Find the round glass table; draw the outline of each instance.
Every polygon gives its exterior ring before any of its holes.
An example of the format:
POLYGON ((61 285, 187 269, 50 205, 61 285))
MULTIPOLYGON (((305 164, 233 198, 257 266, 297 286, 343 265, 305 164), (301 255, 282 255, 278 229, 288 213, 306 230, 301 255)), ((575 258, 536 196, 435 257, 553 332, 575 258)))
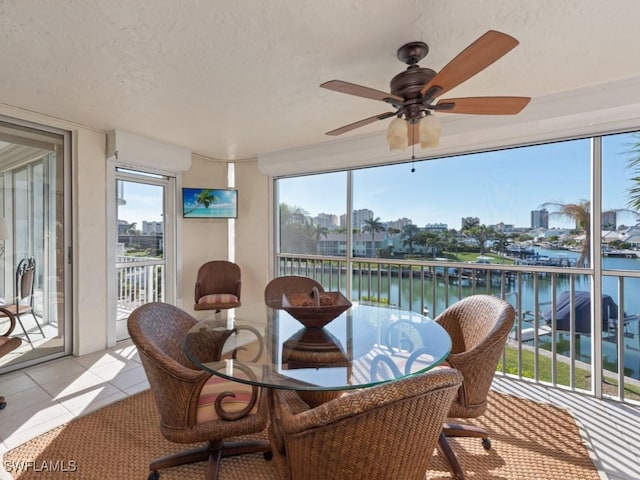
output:
POLYGON ((286 311, 271 308, 262 303, 219 312, 214 319, 200 321, 187 334, 183 340, 183 352, 199 368, 227 379, 264 387, 314 392, 344 390, 362 388, 424 372, 441 363, 451 351, 451 340, 446 331, 434 321, 418 313, 400 310, 390 307, 354 304, 323 328, 306 328, 286 311))

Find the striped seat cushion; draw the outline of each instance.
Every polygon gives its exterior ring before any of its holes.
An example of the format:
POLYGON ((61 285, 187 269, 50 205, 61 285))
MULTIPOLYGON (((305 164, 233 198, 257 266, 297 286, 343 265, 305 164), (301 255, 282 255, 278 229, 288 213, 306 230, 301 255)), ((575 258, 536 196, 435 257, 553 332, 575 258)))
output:
POLYGON ((238 299, 235 295, 231 294, 209 294, 198 299, 198 304, 220 304, 237 303, 238 299))
MULTIPOLYGON (((222 403, 224 410, 228 412, 236 412, 243 409, 251 401, 252 387, 246 384, 230 381, 218 376, 214 375, 207 381, 202 390, 198 402, 196 422, 201 423, 220 419, 215 410, 215 402, 217 397, 224 392, 233 392, 236 398, 228 396, 224 399, 222 403)), ((254 413, 257 409, 257 403, 249 413, 254 413)))

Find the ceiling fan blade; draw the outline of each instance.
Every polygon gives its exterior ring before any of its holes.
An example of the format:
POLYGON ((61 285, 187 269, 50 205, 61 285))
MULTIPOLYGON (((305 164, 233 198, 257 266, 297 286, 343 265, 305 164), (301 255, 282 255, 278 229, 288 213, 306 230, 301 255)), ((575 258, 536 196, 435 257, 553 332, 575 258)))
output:
POLYGON ((396 115, 396 112, 386 112, 381 114, 370 117, 335 129, 326 133, 326 135, 337 136, 355 129, 372 123, 378 120, 382 120, 396 115))
POLYGON ((422 96, 433 87, 440 87, 435 96, 439 96, 455 87, 481 71, 496 61, 518 45, 518 41, 514 38, 501 32, 490 30, 476 40, 454 58, 421 89, 422 96))
POLYGON ((454 113, 484 115, 511 115, 519 113, 530 101, 530 97, 495 96, 497 97, 468 97, 443 99, 437 102, 434 110, 446 113, 454 113))
POLYGON ((404 99, 396 95, 367 87, 339 80, 332 80, 321 84, 320 87, 338 92, 362 97, 382 101, 394 100, 397 102, 403 102, 404 99))

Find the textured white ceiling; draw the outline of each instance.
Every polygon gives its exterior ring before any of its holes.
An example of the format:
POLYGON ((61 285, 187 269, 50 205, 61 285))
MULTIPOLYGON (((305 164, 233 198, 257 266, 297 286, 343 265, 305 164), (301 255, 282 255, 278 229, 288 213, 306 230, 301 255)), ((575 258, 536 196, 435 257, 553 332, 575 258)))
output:
MULTIPOLYGON (((323 90, 317 85, 331 79, 340 79, 387 91, 389 80, 406 67, 395 58, 397 48, 409 41, 422 40, 429 44, 430 52, 420 65, 438 70, 489 28, 516 36, 520 45, 496 63, 444 96, 516 95, 538 97, 620 79, 640 77, 640 2, 636 0, 474 0, 321 0, 190 0, 67 0, 60 2, 29 0, 0 0, 0 49, 3 58, 0 73, 0 102, 100 129, 121 129, 189 148, 194 152, 218 159, 246 159, 268 152, 333 140, 323 132, 389 110, 383 103, 323 90)), ((386 120, 345 135, 354 135, 385 129, 386 120)))

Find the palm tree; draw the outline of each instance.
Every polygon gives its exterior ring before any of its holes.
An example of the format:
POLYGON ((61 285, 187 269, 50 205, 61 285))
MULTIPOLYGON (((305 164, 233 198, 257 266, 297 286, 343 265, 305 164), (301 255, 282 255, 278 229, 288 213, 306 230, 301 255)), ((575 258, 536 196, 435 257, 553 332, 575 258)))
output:
POLYGON ((556 211, 550 211, 550 215, 554 215, 575 221, 576 228, 585 235, 585 239, 582 245, 582 249, 578 260, 576 266, 581 267, 590 265, 590 238, 591 234, 590 215, 590 201, 586 200, 581 200, 577 203, 570 203, 548 202, 541 205, 542 208, 552 208, 556 211))
POLYGON ((403 227, 401 235, 403 239, 403 245, 409 247, 409 254, 411 254, 413 250, 413 244, 417 241, 416 237, 419 233, 419 229, 416 225, 412 224, 408 224, 403 227))
POLYGON ((315 224, 313 229, 316 245, 316 253, 320 253, 319 243, 322 236, 326 238, 329 231, 329 230, 326 226, 318 225, 320 224, 315 224))
POLYGON ((633 171, 631 179, 634 185, 627 189, 629 195, 629 199, 627 205, 632 209, 636 211, 640 211, 640 135, 634 133, 633 137, 637 140, 636 141, 627 152, 630 156, 627 161, 627 167, 633 171))
POLYGON ((483 255, 485 252, 486 242, 494 237, 495 233, 494 229, 490 228, 485 225, 476 225, 464 229, 463 232, 467 235, 476 240, 479 245, 480 251, 480 255, 483 255))
POLYGON ((371 237, 372 241, 371 244, 371 257, 375 252, 375 233, 385 231, 385 228, 381 222, 379 217, 372 218, 364 220, 364 225, 362 229, 363 232, 367 232, 371 233, 371 237))
MULTIPOLYGON (((570 219, 575 221, 577 230, 585 235, 585 239, 582 245, 581 253, 576 265, 580 267, 590 265, 590 256, 591 230, 590 201, 584 200, 580 200, 577 204, 566 204, 555 202, 549 202, 542 205, 543 208, 556 208, 555 212, 550 212, 551 215, 555 215, 570 219)), ((603 212, 603 214, 614 212, 621 212, 638 213, 633 211, 625 209, 611 209, 603 212)))
POLYGON ((126 234, 131 235, 135 235, 137 232, 137 222, 133 222, 131 223, 127 223, 123 230, 123 233, 126 234))
POLYGON ((298 223, 307 223, 309 219, 309 215, 308 212, 301 208, 296 206, 290 206, 285 203, 281 203, 279 207, 280 215, 280 223, 285 225, 289 224, 298 223))
POLYGON ((431 250, 433 258, 436 258, 439 252, 440 248, 439 248, 442 243, 442 239, 439 233, 431 231, 422 231, 417 234, 415 238, 419 242, 424 243, 425 247, 425 258, 427 257, 430 250, 431 250))

